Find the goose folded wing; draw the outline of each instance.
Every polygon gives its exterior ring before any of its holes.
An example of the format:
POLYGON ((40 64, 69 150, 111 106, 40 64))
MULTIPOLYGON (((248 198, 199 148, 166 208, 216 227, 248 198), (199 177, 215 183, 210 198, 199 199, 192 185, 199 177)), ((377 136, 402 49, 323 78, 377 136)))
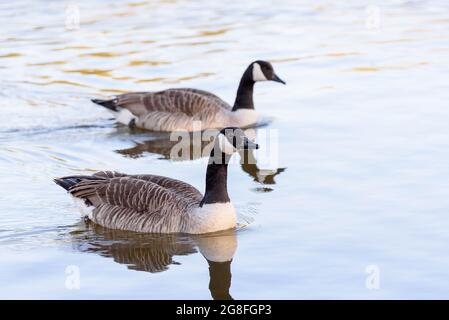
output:
POLYGON ((83 233, 75 232, 70 233, 72 242, 78 251, 98 254, 104 257, 113 258, 115 262, 126 265, 130 269, 151 272, 158 272, 166 270, 169 265, 176 263, 173 258, 176 256, 193 254, 197 252, 194 240, 188 237, 170 234, 166 235, 136 235, 130 236, 129 232, 124 232, 120 230, 110 229, 94 224, 88 229, 93 233, 94 237, 90 237, 88 246, 85 245, 86 240, 83 233))
POLYGON ((189 116, 193 116, 201 111, 202 111, 216 107, 230 109, 229 105, 218 97, 210 93, 196 89, 169 89, 164 91, 154 92, 135 92, 123 94, 116 97, 116 104, 131 111, 135 116, 142 116, 150 112, 166 112, 171 113, 178 112, 183 113, 189 116))
POLYGON ((201 201, 202 195, 196 188, 189 184, 180 180, 175 179, 162 176, 158 175, 145 174, 133 175, 128 175, 123 173, 112 171, 102 171, 94 174, 95 177, 104 178, 130 177, 136 179, 154 183, 160 186, 176 193, 183 194, 184 196, 192 198, 194 200, 201 201))
POLYGON ((170 207, 174 210, 179 210, 197 202, 195 198, 185 197, 159 185, 153 182, 129 176, 106 179, 102 178, 86 180, 83 180, 68 190, 74 196, 80 198, 87 199, 96 207, 104 205, 130 209, 136 212, 161 212, 161 208, 165 208, 170 207))

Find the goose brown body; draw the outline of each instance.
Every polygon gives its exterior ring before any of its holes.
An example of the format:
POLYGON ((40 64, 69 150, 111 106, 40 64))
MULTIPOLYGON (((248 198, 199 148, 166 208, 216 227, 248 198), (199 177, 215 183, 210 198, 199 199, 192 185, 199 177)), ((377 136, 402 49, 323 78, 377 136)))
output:
POLYGON ((194 121, 201 121, 202 129, 219 128, 229 126, 238 122, 232 110, 231 106, 212 93, 196 89, 169 89, 164 91, 154 92, 144 92, 128 93, 117 96, 114 102, 117 107, 129 110, 135 117, 135 126, 155 131, 176 131, 181 130, 194 131, 194 121))
POLYGON ((188 215, 194 208, 198 207, 202 197, 201 193, 191 185, 175 179, 154 175, 128 175, 116 172, 106 171, 98 172, 91 176, 83 177, 63 177, 62 180, 78 179, 79 181, 67 190, 73 197, 87 200, 88 205, 93 207, 89 219, 107 228, 139 232, 160 233, 187 232, 195 227, 191 224, 197 222, 188 215))
POLYGON ((269 80, 284 83, 274 72, 270 63, 265 61, 255 61, 248 66, 241 78, 233 107, 212 93, 203 90, 188 88, 177 88, 154 92, 132 92, 119 95, 112 99, 108 100, 92 99, 94 103, 104 106, 113 112, 118 122, 137 127, 154 131, 197 131, 215 128, 233 127, 247 127, 253 125, 257 122, 257 114, 254 108, 253 97, 253 89, 255 82, 269 80))

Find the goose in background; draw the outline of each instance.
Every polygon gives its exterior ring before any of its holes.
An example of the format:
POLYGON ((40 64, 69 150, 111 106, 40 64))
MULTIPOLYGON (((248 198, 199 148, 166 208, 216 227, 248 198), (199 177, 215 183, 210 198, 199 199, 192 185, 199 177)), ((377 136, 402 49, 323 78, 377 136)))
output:
POLYGON ((194 122, 201 121, 201 130, 231 126, 246 127, 253 125, 257 122, 257 114, 254 108, 253 95, 254 83, 260 81, 273 81, 285 84, 275 73, 272 66, 269 62, 259 60, 251 63, 242 75, 233 107, 212 93, 198 89, 184 88, 175 88, 157 92, 132 92, 119 95, 110 100, 92 99, 93 102, 106 108, 113 113, 117 121, 123 124, 153 131, 198 131, 194 122))
POLYGON ((116 152, 126 157, 135 158, 141 157, 146 153, 150 153, 160 155, 160 159, 163 159, 175 161, 186 161, 199 159, 209 155, 211 150, 213 147, 213 141, 207 141, 193 138, 193 133, 189 133, 188 139, 172 141, 169 136, 162 137, 160 136, 144 140, 140 142, 134 142, 134 146, 129 148, 116 150, 116 152), (173 155, 173 150, 177 145, 179 152, 173 155))
POLYGON ((242 130, 234 127, 222 129, 215 138, 214 147, 211 151, 206 173, 206 186, 204 196, 194 187, 187 183, 175 179, 154 175, 129 175, 111 171, 98 172, 89 176, 70 176, 54 179, 55 183, 66 189, 80 207, 82 214, 90 220, 106 228, 151 233, 179 233, 200 234, 235 228, 237 222, 235 209, 230 201, 227 190, 227 169, 230 158, 237 150, 250 149, 257 149, 258 145, 247 138, 242 130))
POLYGON ((117 263, 126 265, 128 269, 153 273, 157 273, 167 271, 171 265, 181 264, 175 260, 177 256, 183 256, 195 254, 199 251, 207 261, 209 268, 209 288, 212 298, 218 300, 227 300, 232 299, 230 294, 231 280, 231 264, 237 248, 237 238, 235 230, 229 230, 203 235, 157 234, 144 234, 104 228, 98 225, 87 222, 70 233, 71 242, 74 249, 83 252, 97 254, 104 257, 111 258, 117 263))

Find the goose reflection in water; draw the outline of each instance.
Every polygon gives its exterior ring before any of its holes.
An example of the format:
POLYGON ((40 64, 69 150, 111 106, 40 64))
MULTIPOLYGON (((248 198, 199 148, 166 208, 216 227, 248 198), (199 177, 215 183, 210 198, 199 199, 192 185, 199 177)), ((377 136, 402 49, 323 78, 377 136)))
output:
MULTIPOLYGON (((118 150, 116 152, 130 158, 138 158, 143 156, 147 153, 156 154, 160 155, 160 159, 176 161, 182 161, 195 160, 209 155, 213 146, 212 139, 207 141, 202 141, 201 138, 194 138, 192 133, 189 133, 190 139, 171 141, 169 134, 160 134, 156 135, 150 140, 146 140, 142 142, 135 142, 135 146, 130 148, 118 150)), ((286 170, 286 168, 267 169, 263 169, 258 166, 256 158, 254 154, 254 150, 244 150, 239 151, 240 157, 240 162, 242 170, 251 176, 254 181, 266 185, 272 185, 276 183, 274 178, 286 170)), ((245 130, 245 134, 255 139, 255 130, 245 130)), ((258 188, 257 191, 264 191, 262 192, 273 191, 268 186, 263 188, 258 188)))
POLYGON ((82 252, 95 253, 108 258, 112 258, 115 262, 126 265, 128 269, 153 273, 167 271, 170 265, 180 265, 174 260, 174 256, 183 256, 197 253, 198 249, 208 263, 210 279, 209 288, 212 298, 218 300, 233 300, 229 292, 231 285, 231 263, 237 248, 236 230, 230 230, 202 235, 156 234, 143 234, 104 228, 98 225, 86 222, 83 226, 70 233, 71 239, 75 249, 82 252))

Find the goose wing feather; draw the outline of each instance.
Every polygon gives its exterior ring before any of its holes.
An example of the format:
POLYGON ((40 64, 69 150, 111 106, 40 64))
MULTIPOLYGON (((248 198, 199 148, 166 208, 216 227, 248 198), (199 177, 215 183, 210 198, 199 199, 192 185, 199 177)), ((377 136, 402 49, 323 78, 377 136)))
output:
POLYGON ((191 209, 199 205, 202 197, 200 192, 193 187, 181 181, 164 177, 151 175, 128 175, 112 172, 100 172, 93 175, 91 179, 83 179, 68 190, 72 195, 79 198, 88 199, 94 206, 91 219, 104 227, 141 232, 181 232, 188 227, 189 213, 191 209))
POLYGON ((194 89, 184 89, 172 89, 156 92, 141 92, 127 93, 117 96, 114 102, 118 107, 127 109, 137 117, 137 126, 156 131, 194 130, 193 121, 200 121, 209 128, 221 126, 227 119, 231 110, 229 105, 214 94, 202 90, 194 89))

